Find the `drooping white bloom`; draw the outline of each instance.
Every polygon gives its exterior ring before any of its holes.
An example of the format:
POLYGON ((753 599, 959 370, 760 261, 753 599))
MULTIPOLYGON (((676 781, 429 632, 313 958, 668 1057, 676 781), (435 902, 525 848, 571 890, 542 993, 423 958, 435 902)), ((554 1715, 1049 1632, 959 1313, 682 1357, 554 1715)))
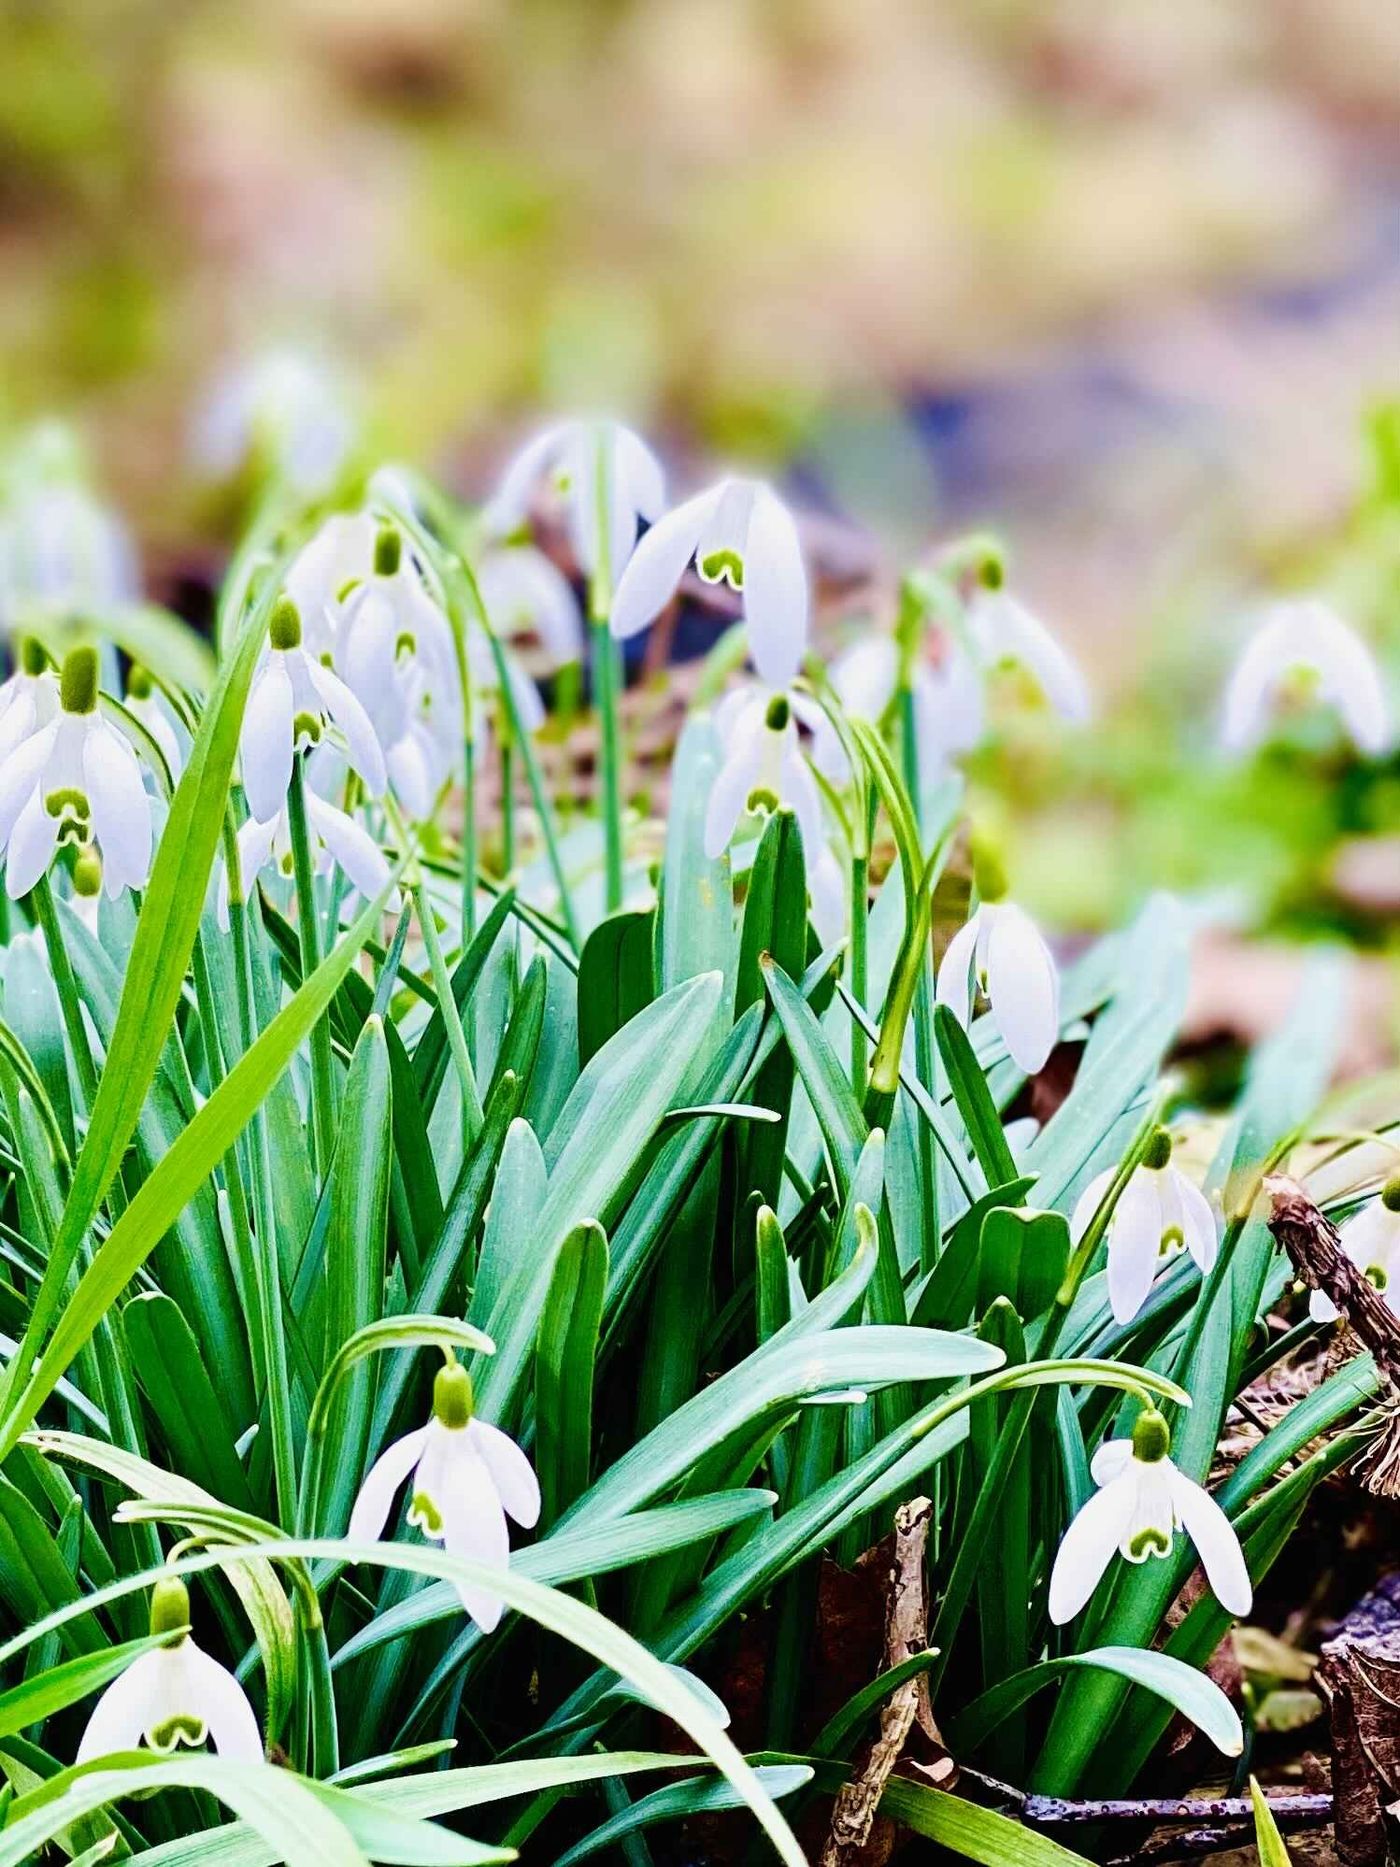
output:
POLYGON ((0 687, 0 765, 22 743, 50 722, 59 710, 59 681, 44 650, 30 637, 20 643, 17 669, 0 687))
POLYGON ((365 708, 381 745, 391 749, 411 728, 429 697, 446 721, 460 717, 460 687, 451 623, 424 585, 394 526, 383 526, 376 532, 370 569, 343 598, 335 658, 347 683, 365 708))
POLYGON ((345 386, 324 364, 301 352, 277 348, 238 362, 218 377, 197 413, 190 442, 197 464, 208 474, 226 479, 250 465, 283 481, 309 499, 327 492, 334 484, 354 445, 357 423, 345 386))
MULTIPOLYGON (((1147 1297, 1161 1262, 1184 1245, 1203 1275, 1213 1267, 1219 1246, 1216 1216, 1205 1195, 1187 1175, 1171 1164, 1171 1137, 1160 1129, 1124 1187, 1107 1228, 1107 1272, 1110 1303, 1115 1320, 1123 1325, 1135 1318, 1147 1297)), ((1086 1187, 1076 1205, 1071 1222, 1071 1235, 1077 1243, 1086 1231, 1114 1177, 1114 1168, 1095 1177, 1086 1187)))
POLYGON ((572 586, 548 557, 531 546, 494 549, 483 554, 477 569, 477 580, 484 606, 498 639, 528 631, 538 635, 553 666, 564 666, 582 659, 585 648, 583 622, 572 586))
POLYGON ((1387 749, 1392 739, 1391 719, 1379 671, 1369 650, 1353 630, 1324 603, 1314 598, 1273 604, 1242 653, 1226 688, 1221 733, 1225 747, 1240 752, 1264 740, 1277 709, 1313 703, 1333 706, 1350 738, 1361 751, 1374 757, 1387 749))
POLYGON ((336 513, 325 519, 291 564, 285 579, 286 593, 298 610, 308 651, 318 658, 335 655, 343 604, 372 573, 378 528, 372 513, 362 511, 354 513, 336 513))
POLYGON ((985 675, 1013 667, 1029 678, 1053 710, 1071 723, 1082 724, 1089 719, 1093 707, 1087 685, 1079 668, 1041 621, 1004 588, 980 588, 967 608, 966 628, 973 655, 985 675))
MULTIPOLYGON (((1400 1315, 1400 1181, 1388 1182, 1381 1196, 1352 1216, 1340 1229, 1340 1241, 1350 1261, 1384 1296, 1387 1306, 1400 1315)), ((1324 1292, 1315 1290, 1310 1293, 1309 1312, 1315 1322, 1337 1321, 1339 1310, 1324 1292)))
POLYGON ((59 708, 49 721, 10 751, 0 763, 0 846, 6 853, 6 890, 13 900, 29 892, 46 872, 59 848, 99 851, 104 884, 113 899, 126 887, 142 887, 149 874, 153 836, 151 806, 138 760, 128 740, 97 711, 97 654, 91 647, 72 650, 63 665, 59 708))
MULTIPOLYGON (((448 1552, 503 1571, 509 1566, 508 1516, 526 1529, 538 1521, 541 1492, 526 1454, 503 1431, 474 1417, 470 1377, 454 1359, 435 1376, 433 1415, 426 1426, 394 1442, 380 1456, 367 1475, 353 1507, 347 1534, 351 1542, 375 1542, 381 1537, 399 1486, 413 1474, 408 1520, 427 1537, 444 1544, 448 1552)), ((487 1586, 463 1585, 457 1589, 466 1612, 488 1634, 498 1625, 504 1604, 487 1586)))
MULTIPOLYGON (((916 659, 909 675, 914 731, 921 774, 932 779, 944 774, 958 756, 977 747, 985 728, 985 711, 981 681, 971 660, 959 644, 947 639, 937 660, 916 659)), ((893 637, 879 634, 851 646, 831 664, 828 678, 846 714, 878 726, 894 697, 898 675, 899 648, 893 637)), ((824 716, 814 732, 813 761, 822 772, 839 783, 847 774, 847 761, 834 727, 824 716)))
POLYGON ((143 1741, 158 1752, 171 1752, 180 1744, 198 1746, 208 1740, 221 1757, 232 1761, 262 1764, 264 1752, 257 1719, 245 1691, 230 1671, 202 1650, 187 1631, 190 1610, 187 1589, 177 1577, 164 1577, 152 1588, 151 1633, 168 1635, 168 1643, 139 1656, 99 1697, 79 1745, 76 1760, 78 1766, 111 1754, 136 1749, 143 1741))
POLYGON ((22 443, 9 463, 0 515, 0 629, 8 631, 76 618, 99 619, 103 613, 137 598, 139 581, 135 549, 124 523, 88 489, 74 439, 56 424, 44 424, 22 443))
POLYGON ((147 670, 134 664, 128 673, 126 704, 128 710, 152 737, 164 758, 172 783, 177 782, 183 767, 183 752, 168 706, 147 670))
MULTIPOLYGON (((320 796, 309 782, 304 791, 309 845, 314 873, 325 876, 337 865, 357 892, 367 900, 374 900, 390 881, 390 865, 378 841, 359 822, 320 796)), ((257 874, 271 865, 286 880, 294 879, 295 867, 289 820, 285 806, 275 817, 263 822, 251 816, 237 834, 240 877, 245 894, 257 874)), ((227 873, 220 870, 216 908, 221 927, 229 925, 229 894, 227 873)), ((388 902, 391 910, 398 906, 396 895, 388 902)))
POLYGON ((937 996, 966 1028, 975 992, 988 999, 990 1013, 1015 1064, 1029 1076, 1042 1069, 1059 1035, 1059 974, 1052 954, 1030 915, 1010 901, 986 898, 950 942, 938 972, 937 996))
POLYGON ((664 473, 653 453, 636 433, 616 422, 575 419, 556 425, 533 438, 514 457, 480 516, 488 538, 506 540, 521 532, 529 520, 532 499, 543 483, 550 482, 563 501, 570 542, 579 565, 590 579, 604 577, 614 591, 636 545, 639 522, 657 520, 665 504, 664 473), (604 539, 599 504, 601 494, 609 522, 604 539), (606 563, 599 549, 606 545, 606 563))
POLYGON ((1238 1539, 1223 1511, 1208 1492, 1181 1473, 1169 1457, 1170 1437, 1166 1422, 1154 1409, 1140 1414, 1131 1439, 1106 1442, 1097 1449, 1090 1466, 1097 1490, 1071 1522, 1055 1559, 1049 1586, 1049 1616, 1057 1626, 1071 1620, 1087 1603, 1116 1551, 1133 1564, 1170 1554, 1176 1529, 1184 1529, 1195 1545, 1209 1583, 1223 1607, 1235 1616, 1249 1613, 1253 1590, 1238 1539))
POLYGON ((254 674, 243 723, 240 745, 244 791, 250 811, 257 820, 270 823, 281 813, 291 781, 295 753, 329 743, 341 750, 372 796, 381 795, 386 782, 384 754, 374 728, 360 700, 332 669, 313 657, 303 644, 299 614, 292 600, 284 597, 275 604, 269 626, 269 643, 254 674))
POLYGON ((765 483, 731 476, 674 509, 657 522, 640 542, 616 590, 610 621, 614 635, 625 639, 645 628, 666 604, 692 558, 704 582, 726 582, 743 596, 750 657, 760 677, 772 687, 786 687, 797 674, 807 645, 809 612, 807 581, 796 524, 788 510, 765 483))

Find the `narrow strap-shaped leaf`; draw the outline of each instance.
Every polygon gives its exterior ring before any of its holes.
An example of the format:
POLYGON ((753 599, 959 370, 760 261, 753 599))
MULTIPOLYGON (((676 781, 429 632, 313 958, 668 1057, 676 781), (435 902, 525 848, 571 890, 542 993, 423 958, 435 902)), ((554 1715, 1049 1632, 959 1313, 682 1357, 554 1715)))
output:
POLYGON ((990 1186, 1001 1185, 1017 1177, 1017 1166, 1005 1138, 1000 1117, 968 1036, 949 1006, 936 1005, 933 1016, 935 1037, 954 1100, 963 1120, 974 1155, 990 1186))
POLYGON ((544 1521, 551 1524, 588 1485, 590 1473, 594 1374, 608 1259, 606 1239, 600 1226, 588 1220, 572 1229, 560 1247, 540 1321, 536 1358, 536 1461, 542 1496, 544 1521))

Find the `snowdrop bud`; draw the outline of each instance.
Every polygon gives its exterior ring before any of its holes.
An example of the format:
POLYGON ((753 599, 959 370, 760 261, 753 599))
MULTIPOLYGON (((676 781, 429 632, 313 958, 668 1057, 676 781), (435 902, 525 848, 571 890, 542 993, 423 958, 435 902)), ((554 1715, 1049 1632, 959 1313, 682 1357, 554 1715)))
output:
POLYGON ((277 651, 284 652, 299 648, 302 643, 302 631, 299 613, 296 606, 288 596, 282 594, 275 602, 269 620, 269 637, 272 648, 277 651))
POLYGON ((467 1426, 474 1414, 474 1394, 471 1379, 467 1371, 454 1357, 435 1376, 433 1405, 435 1417, 447 1428, 459 1430, 467 1426))
POLYGON ((36 638, 26 635, 20 639, 18 654, 18 663, 21 670, 25 675, 36 678, 46 672, 50 665, 50 659, 46 649, 36 638))
POLYGON ((95 649, 85 645, 74 649, 64 658, 60 678, 60 696, 62 708, 66 713, 78 715, 90 714, 96 710, 98 686, 98 657, 95 649))

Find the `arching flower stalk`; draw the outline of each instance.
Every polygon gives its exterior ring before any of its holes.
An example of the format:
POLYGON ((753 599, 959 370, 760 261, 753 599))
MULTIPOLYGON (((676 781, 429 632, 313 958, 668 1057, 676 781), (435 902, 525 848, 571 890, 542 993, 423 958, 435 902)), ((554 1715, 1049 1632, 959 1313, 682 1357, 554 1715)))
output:
POLYGON ((101 1695, 88 1721, 75 1758, 78 1765, 146 1744, 156 1752, 169 1753, 181 1745, 199 1746, 208 1741, 221 1757, 236 1762, 262 1764, 265 1756, 257 1719, 246 1693, 230 1671, 200 1648, 189 1632, 190 1608, 187 1586, 176 1576, 163 1576, 151 1589, 150 1634, 165 1637, 164 1645, 140 1655, 101 1695))
MULTIPOLYGON (((1211 1268, 1218 1252, 1218 1228, 1215 1214, 1204 1194, 1188 1176, 1171 1163, 1172 1137, 1159 1127, 1123 1189, 1107 1227, 1108 1292, 1114 1319, 1121 1324, 1132 1321, 1146 1300, 1160 1265, 1184 1247, 1204 1276, 1211 1268)), ((1088 1183, 1077 1204, 1070 1224, 1075 1243, 1083 1236, 1114 1178, 1116 1169, 1108 1169, 1088 1183)))
MULTIPOLYGON (((435 1377, 433 1414, 426 1425, 390 1444, 371 1468, 353 1505, 347 1536, 354 1543, 380 1540, 399 1487, 412 1474, 408 1521, 430 1539, 444 1544, 448 1552, 503 1571, 509 1564, 508 1516, 526 1529, 538 1522, 541 1501, 538 1482, 527 1457, 507 1434, 474 1416, 472 1383, 466 1369, 451 1355, 435 1377)), ((457 1589, 464 1608, 485 1633, 493 1630, 500 1620, 504 1603, 488 1587, 463 1584, 457 1589)))

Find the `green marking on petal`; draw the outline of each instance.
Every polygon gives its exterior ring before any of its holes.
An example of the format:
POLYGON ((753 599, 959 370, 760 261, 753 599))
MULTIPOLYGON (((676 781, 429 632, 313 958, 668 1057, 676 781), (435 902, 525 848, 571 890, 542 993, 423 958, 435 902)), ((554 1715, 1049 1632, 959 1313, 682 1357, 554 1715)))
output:
POLYGON ((304 739, 313 746, 319 744, 323 735, 323 721, 318 715, 304 711, 300 711, 294 716, 293 727, 294 742, 299 742, 304 739))
POLYGON ((1185 1244, 1184 1235, 1179 1226, 1170 1226, 1163 1230, 1159 1243, 1159 1255, 1164 1258, 1170 1255, 1185 1244))
POLYGON ((750 814, 775 813, 779 807, 779 797, 770 787, 758 786, 749 792, 746 801, 746 809, 750 814))
POLYGON ((443 1535, 444 1522, 441 1514, 431 1497, 425 1491, 415 1491, 408 1512, 408 1521, 430 1537, 439 1538, 443 1535))
POLYGON ((149 1730, 146 1734, 151 1747, 155 1750, 169 1752, 181 1744, 193 1747, 203 1744, 207 1735, 206 1721, 191 1713, 178 1713, 149 1730))
POLYGON ((742 556, 735 550, 725 547, 710 552, 697 561, 697 568, 702 579, 712 585, 725 581, 736 593, 744 588, 744 564, 742 556))
POLYGON ((1131 1561, 1140 1562, 1151 1556, 1164 1557, 1171 1551, 1171 1534, 1157 1526, 1145 1526, 1134 1534, 1126 1547, 1131 1561))
POLYGON ((90 816, 90 803, 85 793, 74 787, 62 787, 45 794, 45 808, 50 817, 87 820, 90 816))

